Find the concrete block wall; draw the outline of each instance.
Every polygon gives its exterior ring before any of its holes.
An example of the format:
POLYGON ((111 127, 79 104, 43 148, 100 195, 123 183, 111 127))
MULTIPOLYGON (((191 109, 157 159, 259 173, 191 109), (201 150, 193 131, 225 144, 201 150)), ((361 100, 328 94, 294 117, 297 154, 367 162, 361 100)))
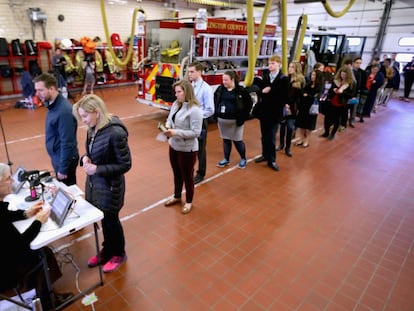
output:
MULTIPOLYGON (((85 35, 92 38, 98 36, 106 43, 100 5, 100 0, 73 0, 67 1, 57 0, 0 0, 0 37, 5 37, 9 42, 13 39, 18 38, 23 41, 27 39, 33 39, 31 23, 27 11, 30 8, 39 8, 48 15, 45 25, 46 40, 43 37, 42 28, 40 23, 36 23, 34 28, 35 32, 35 41, 47 41, 53 43, 55 39, 70 38, 74 38, 78 40, 85 35), (61 13, 64 17, 64 21, 59 21, 58 17, 61 13)), ((159 2, 155 2, 145 1, 140 4, 135 0, 128 0, 124 2, 127 4, 110 4, 105 0, 105 4, 109 33, 119 33, 124 42, 130 34, 134 8, 142 8, 145 12, 148 19, 162 19, 171 17, 171 10, 166 9, 163 3, 159 2)), ((196 12, 196 8, 176 7, 179 11, 179 17, 194 17, 196 12)))

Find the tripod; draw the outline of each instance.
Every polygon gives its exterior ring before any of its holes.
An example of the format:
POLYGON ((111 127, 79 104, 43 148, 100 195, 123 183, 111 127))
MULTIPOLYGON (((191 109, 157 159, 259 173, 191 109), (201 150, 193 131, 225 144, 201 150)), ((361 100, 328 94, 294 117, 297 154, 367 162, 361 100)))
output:
MULTIPOLYGON (((2 134, 3 140, 4 145, 7 159, 7 163, 10 167, 10 170, 13 164, 10 160, 9 154, 8 151, 6 138, 1 116, 1 111, 0 113, 0 126, 2 134)), ((12 170, 11 171, 12 173, 12 170)))

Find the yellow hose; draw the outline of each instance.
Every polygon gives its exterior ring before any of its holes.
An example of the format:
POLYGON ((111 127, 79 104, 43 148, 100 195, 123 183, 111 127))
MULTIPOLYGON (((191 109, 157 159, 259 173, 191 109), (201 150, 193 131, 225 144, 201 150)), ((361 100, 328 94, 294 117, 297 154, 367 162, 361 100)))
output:
POLYGON ((295 61, 299 61, 300 59, 301 52, 305 35, 306 30, 307 28, 307 24, 308 18, 306 14, 302 14, 302 22, 300 35, 299 37, 298 44, 296 48, 294 59, 295 61))
POLYGON ((355 0, 350 0, 348 4, 342 11, 337 13, 332 10, 330 6, 326 0, 322 1, 324 7, 326 11, 329 15, 333 17, 338 18, 344 15, 351 7, 354 4, 355 0))
POLYGON ((281 20, 282 26, 281 24, 282 30, 282 67, 281 69, 283 74, 287 75, 288 62, 287 51, 287 5, 286 0, 281 0, 281 20))
POLYGON ((257 36, 256 43, 256 54, 255 52, 256 58, 259 53, 261 44, 265 29, 267 21, 267 18, 270 12, 271 6, 272 1, 267 1, 266 5, 265 6, 261 21, 257 36))
POLYGON ((247 23, 248 41, 247 39, 248 47, 248 67, 244 81, 245 86, 250 86, 253 84, 253 80, 255 64, 255 60, 257 57, 255 56, 254 27, 254 15, 253 0, 248 0, 247 3, 247 23))
POLYGON ((116 65, 122 67, 127 65, 131 58, 133 50, 134 37, 135 27, 136 18, 137 14, 140 10, 139 8, 135 8, 133 14, 131 30, 131 34, 130 37, 128 50, 126 58, 122 61, 115 55, 112 44, 108 29, 106 14, 105 9, 104 0, 101 0, 100 3, 101 8, 101 12, 103 23, 105 35, 109 51, 116 65))
POLYGON ((266 25, 267 18, 269 14, 271 7, 272 1, 267 1, 265 6, 257 36, 256 43, 254 37, 254 6, 252 0, 247 0, 247 19, 248 41, 248 67, 244 81, 244 86, 250 86, 253 84, 254 76, 254 71, 257 58, 260 51, 260 48, 266 25))

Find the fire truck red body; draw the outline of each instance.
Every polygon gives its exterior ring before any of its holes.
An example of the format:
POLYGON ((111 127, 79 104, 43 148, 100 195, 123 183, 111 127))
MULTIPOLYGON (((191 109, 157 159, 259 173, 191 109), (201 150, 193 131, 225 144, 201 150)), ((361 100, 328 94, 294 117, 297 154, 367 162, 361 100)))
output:
MULTIPOLYGON (((227 70, 232 69, 238 72, 242 81, 247 68, 248 62, 247 22, 242 21, 208 18, 203 28, 193 21, 189 23, 172 21, 150 21, 146 22, 145 44, 148 48, 146 58, 138 73, 138 93, 136 101, 168 110, 175 98, 172 89, 172 84, 177 80, 184 77, 186 66, 193 61, 200 61, 205 65, 204 80, 212 86, 219 85, 222 79, 222 74, 227 70)), ((270 55, 274 54, 277 48, 276 25, 266 25, 264 34, 255 66, 256 72, 267 66, 267 61, 270 55)), ((255 33, 257 33, 259 25, 255 24, 255 33)))

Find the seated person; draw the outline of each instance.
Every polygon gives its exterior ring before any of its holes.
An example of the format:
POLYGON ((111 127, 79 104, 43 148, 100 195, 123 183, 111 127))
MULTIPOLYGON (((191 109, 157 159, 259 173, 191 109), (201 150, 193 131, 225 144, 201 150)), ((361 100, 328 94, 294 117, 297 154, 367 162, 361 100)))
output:
MULTIPOLYGON (((9 211, 8 207, 8 203, 2 200, 6 195, 11 193, 11 188, 12 180, 10 167, 6 164, 0 162, 0 249, 7 253, 0 256, 0 267, 2 267, 2 276, 0 280, 0 291, 4 292, 16 287, 36 288, 37 297, 39 297, 43 306, 43 310, 48 310, 52 307, 51 296, 57 306, 74 296, 70 293, 61 294, 55 293, 49 295, 47 288, 45 276, 41 260, 41 254, 40 250, 31 250, 30 244, 36 237, 40 231, 42 224, 47 222, 50 213, 50 209, 42 209, 43 202, 38 202, 34 204, 26 210, 9 211), (17 230, 13 224, 14 221, 22 220, 31 217, 35 217, 33 221, 26 231, 21 233, 17 230)), ((56 281, 62 275, 51 248, 44 248, 44 253, 48 263, 51 282, 56 281)))

